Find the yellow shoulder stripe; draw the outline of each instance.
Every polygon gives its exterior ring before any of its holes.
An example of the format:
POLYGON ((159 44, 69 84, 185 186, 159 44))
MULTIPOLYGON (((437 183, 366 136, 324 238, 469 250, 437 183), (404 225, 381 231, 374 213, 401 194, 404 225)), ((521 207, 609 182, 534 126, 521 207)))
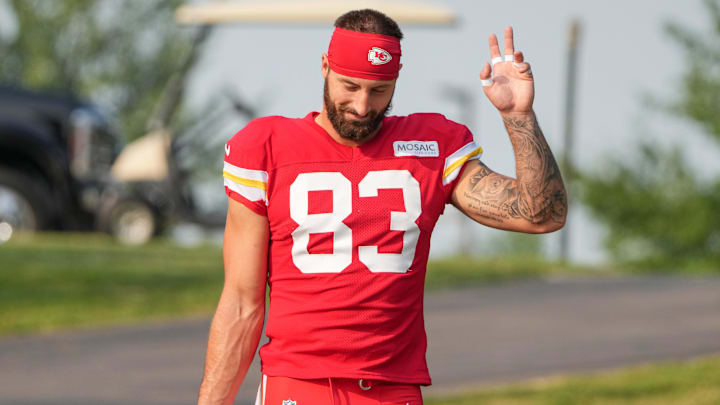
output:
POLYGON ((238 177, 232 174, 227 171, 223 171, 223 177, 227 178, 239 184, 246 186, 257 188, 266 191, 266 182, 238 177))
POLYGON ((467 160, 482 153, 483 151, 481 147, 478 148, 459 159, 455 162, 446 168, 443 173, 443 178, 447 177, 451 173, 466 162, 467 160))

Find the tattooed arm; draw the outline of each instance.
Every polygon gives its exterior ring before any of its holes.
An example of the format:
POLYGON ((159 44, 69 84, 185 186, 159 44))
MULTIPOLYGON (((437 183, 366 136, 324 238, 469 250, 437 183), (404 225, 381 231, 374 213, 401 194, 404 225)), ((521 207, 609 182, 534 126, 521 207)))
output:
POLYGON ((489 36, 490 57, 497 61, 493 67, 487 62, 480 73, 484 91, 490 101, 500 112, 514 149, 517 180, 495 173, 479 161, 472 161, 464 170, 452 195, 453 204, 472 219, 483 224, 501 229, 531 233, 552 232, 564 226, 567 210, 567 196, 557 164, 540 129, 532 107, 534 99, 534 78, 529 64, 525 62, 523 53, 514 49, 513 31, 511 27, 506 27, 504 33, 504 51, 502 55, 495 34, 489 36), (507 59, 512 58, 513 63, 507 59))
POLYGON ((472 161, 464 170, 452 196, 453 204, 459 209, 477 222, 496 228, 529 233, 538 233, 551 232, 561 228, 565 221, 567 209, 567 197, 559 169, 539 127, 534 112, 527 114, 504 115, 503 120, 511 140, 515 154, 517 179, 499 174, 491 170, 479 160, 472 161))

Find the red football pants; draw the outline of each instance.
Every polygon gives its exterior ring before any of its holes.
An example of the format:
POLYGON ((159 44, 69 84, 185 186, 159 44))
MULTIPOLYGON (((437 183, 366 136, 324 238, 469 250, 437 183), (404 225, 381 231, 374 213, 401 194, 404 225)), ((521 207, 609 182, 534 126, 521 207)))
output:
POLYGON ((283 377, 263 376, 259 390, 256 405, 423 405, 421 390, 418 384, 395 383, 375 380, 364 380, 341 378, 315 379, 298 379, 283 377))

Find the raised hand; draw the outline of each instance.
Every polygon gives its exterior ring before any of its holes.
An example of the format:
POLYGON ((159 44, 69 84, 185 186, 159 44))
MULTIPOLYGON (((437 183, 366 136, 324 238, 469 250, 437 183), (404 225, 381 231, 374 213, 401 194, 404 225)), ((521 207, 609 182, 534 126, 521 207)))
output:
POLYGON ((505 50, 503 54, 501 54, 496 35, 492 33, 489 38, 489 46, 492 65, 486 62, 480 73, 480 77, 483 83, 483 89, 486 95, 493 105, 503 114, 524 113, 531 113, 534 96, 534 82, 530 65, 524 61, 523 53, 514 49, 513 31, 512 27, 506 27, 504 33, 505 50))

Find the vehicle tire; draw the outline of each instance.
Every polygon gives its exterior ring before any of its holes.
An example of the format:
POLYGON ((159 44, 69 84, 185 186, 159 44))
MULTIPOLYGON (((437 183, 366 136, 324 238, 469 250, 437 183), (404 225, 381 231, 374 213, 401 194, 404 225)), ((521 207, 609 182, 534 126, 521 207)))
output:
POLYGON ((21 171, 5 167, 0 167, 0 243, 9 240, 13 233, 20 231, 29 232, 44 228, 49 218, 49 209, 46 205, 50 198, 50 193, 42 179, 35 178, 21 171))
POLYGON ((158 229, 158 217, 148 204, 138 199, 130 198, 117 200, 105 209, 100 219, 101 227, 122 243, 126 244, 135 245, 143 244, 149 241, 156 233, 158 229))

